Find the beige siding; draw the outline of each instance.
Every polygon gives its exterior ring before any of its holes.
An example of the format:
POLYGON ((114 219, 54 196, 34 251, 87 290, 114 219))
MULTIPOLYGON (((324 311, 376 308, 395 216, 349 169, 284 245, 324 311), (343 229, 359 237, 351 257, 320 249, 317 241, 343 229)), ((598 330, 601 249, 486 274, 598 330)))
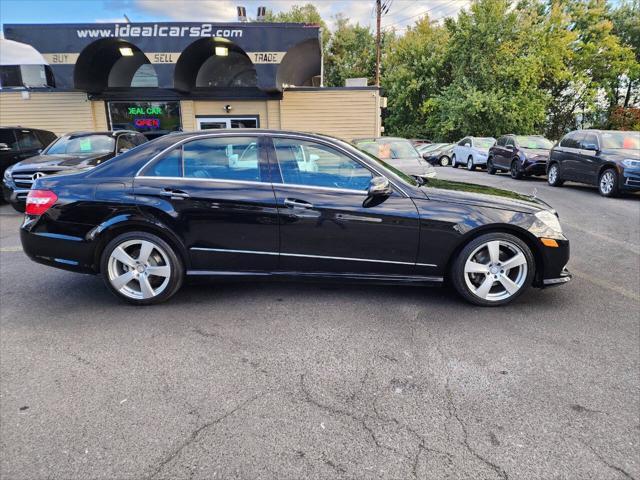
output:
POLYGON ((285 90, 281 104, 281 129, 304 131, 327 134, 348 140, 359 137, 372 136, 380 136, 380 122, 379 93, 374 90, 356 90, 346 89, 328 90, 285 90))
POLYGON ((182 100, 180 104, 182 123, 182 127, 183 131, 192 131, 196 130, 196 126, 194 110, 194 101, 188 100, 182 100))
POLYGON ((252 116, 259 115, 259 123, 261 128, 266 128, 267 120, 267 101, 262 100, 254 101, 238 100, 216 101, 209 101, 199 100, 194 102, 194 116, 200 116, 223 117, 231 115, 234 116, 244 116, 242 115, 252 116), (224 108, 226 104, 231 106, 231 111, 227 113, 224 108))
POLYGON ((107 115, 105 101, 92 101, 92 110, 94 122, 94 129, 97 131, 104 131, 109 130, 108 120, 107 115))
POLYGON ((275 100, 271 100, 267 102, 267 120, 265 125, 263 125, 263 128, 276 129, 281 129, 281 122, 280 101, 275 100))
MULTIPOLYGON (((21 92, 0 92, 0 125, 17 125, 34 128, 40 128, 52 131, 58 135, 77 130, 97 130, 96 123, 96 117, 92 108, 92 103, 87 98, 86 93, 78 92, 29 92, 29 99, 23 99, 21 92)), ((103 128, 106 124, 106 116, 105 123, 99 128, 103 128)))

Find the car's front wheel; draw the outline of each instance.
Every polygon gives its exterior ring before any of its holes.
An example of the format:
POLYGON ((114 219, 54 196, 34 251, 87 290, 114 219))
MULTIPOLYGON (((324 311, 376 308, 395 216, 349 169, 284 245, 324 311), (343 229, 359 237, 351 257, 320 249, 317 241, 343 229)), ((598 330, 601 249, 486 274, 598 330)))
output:
POLYGON ((599 192, 602 196, 609 197, 613 197, 617 196, 618 192, 618 178, 616 173, 614 169, 609 168, 609 169, 604 170, 599 179, 598 186, 599 192))
POLYGON ((521 179, 523 178, 523 174, 520 168, 520 164, 518 160, 514 159, 511 164, 510 167, 510 174, 513 179, 521 179))
POLYGON ((462 250, 454 261, 451 271, 451 280, 458 293, 469 302, 482 306, 494 306, 503 305, 511 302, 521 295, 531 284, 535 271, 535 262, 532 252, 525 242, 513 235, 500 232, 495 232, 482 235, 469 242, 462 250))
POLYGON ((555 187, 559 187, 564 184, 564 180, 561 179, 560 176, 559 168, 557 163, 553 163, 549 168, 547 176, 548 184, 555 187))
POLYGON ((101 271, 107 286, 116 296, 132 304, 144 305, 159 303, 166 300, 175 294, 182 284, 184 276, 184 266, 170 245, 158 236, 145 232, 129 232, 120 235, 113 239, 104 249, 101 259, 101 271))
POLYGON ((458 168, 457 159, 455 153, 452 157, 452 167, 454 168, 458 168))
POLYGON ((475 170, 475 168, 474 161, 472 156, 469 156, 467 160, 467 170, 471 171, 475 170))

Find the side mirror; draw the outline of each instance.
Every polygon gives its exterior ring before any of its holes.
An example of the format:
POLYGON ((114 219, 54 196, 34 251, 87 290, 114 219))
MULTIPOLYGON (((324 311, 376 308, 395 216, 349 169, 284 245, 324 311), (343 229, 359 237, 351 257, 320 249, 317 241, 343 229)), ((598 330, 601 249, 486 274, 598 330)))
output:
POLYGON ((594 152, 598 150, 598 148, 596 144, 584 144, 582 148, 585 150, 590 151, 594 151, 594 152))
POLYGON ((371 178, 370 184, 368 189, 368 193, 369 197, 377 197, 388 196, 392 194, 393 192, 392 186, 387 178, 380 176, 371 178))
POLYGON ((11 148, 7 145, 9 144, 4 143, 0 143, 0 151, 2 151, 11 150, 11 148))

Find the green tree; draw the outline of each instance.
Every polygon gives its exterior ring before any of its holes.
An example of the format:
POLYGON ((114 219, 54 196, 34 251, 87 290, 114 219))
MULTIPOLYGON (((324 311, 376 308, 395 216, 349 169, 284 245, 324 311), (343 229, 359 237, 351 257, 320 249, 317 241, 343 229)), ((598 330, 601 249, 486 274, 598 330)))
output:
POLYGON ((293 5, 290 10, 276 13, 269 9, 266 13, 265 20, 269 22, 290 23, 303 23, 319 25, 322 29, 322 37, 323 51, 325 51, 329 43, 331 36, 330 30, 315 6, 310 3, 303 5, 293 5))
POLYGON ((441 75, 448 73, 442 70, 448 42, 448 32, 444 28, 433 23, 426 15, 408 29, 404 35, 397 38, 390 35, 384 49, 382 64, 382 86, 388 99, 388 106, 385 122, 385 130, 387 134, 411 137, 432 137, 435 133, 427 127, 428 112, 424 108, 426 103, 436 94, 441 75))
POLYGON ((324 63, 325 81, 326 86, 344 86, 346 78, 364 77, 368 78, 370 83, 375 79, 375 58, 376 52, 375 39, 369 28, 357 24, 353 25, 344 16, 337 16, 336 21, 336 27, 332 33, 331 40, 327 49, 324 63))

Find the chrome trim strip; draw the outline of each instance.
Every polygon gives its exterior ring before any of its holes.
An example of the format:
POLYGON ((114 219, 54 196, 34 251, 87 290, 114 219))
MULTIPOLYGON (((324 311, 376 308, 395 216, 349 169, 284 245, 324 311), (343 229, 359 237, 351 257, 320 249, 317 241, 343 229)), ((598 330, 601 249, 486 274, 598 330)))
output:
POLYGON ((261 277, 286 277, 331 278, 340 278, 370 280, 394 280, 403 283, 401 281, 438 283, 444 281, 444 277, 427 276, 384 274, 362 274, 356 273, 312 272, 282 271, 229 271, 207 270, 187 270, 186 275, 191 276, 228 276, 241 277, 245 276, 250 277, 254 276, 261 277))
POLYGON ((308 258, 314 258, 332 260, 340 260, 362 262, 378 263, 421 266, 432 267, 437 267, 437 265, 432 264, 409 262, 394 261, 374 259, 368 259, 348 257, 327 256, 304 254, 256 251, 225 249, 220 249, 200 247, 191 247, 190 250, 199 251, 208 251, 222 253, 237 253, 246 254, 269 255, 278 255, 291 257, 308 258))
POLYGON ((194 177, 178 177, 156 176, 139 176, 135 179, 149 179, 170 180, 174 181, 179 180, 190 181, 211 182, 220 183, 241 184, 260 185, 267 186, 271 189, 271 183, 258 181, 240 180, 218 179, 214 179, 194 177))

